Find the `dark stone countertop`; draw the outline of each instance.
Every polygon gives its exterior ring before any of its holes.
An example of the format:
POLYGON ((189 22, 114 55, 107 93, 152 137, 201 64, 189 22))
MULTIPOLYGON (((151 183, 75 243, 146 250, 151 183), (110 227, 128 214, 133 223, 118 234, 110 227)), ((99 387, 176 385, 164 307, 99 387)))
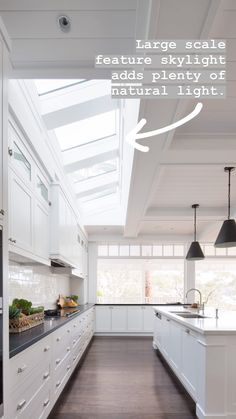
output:
POLYGON ((115 303, 97 303, 94 305, 99 306, 152 306, 173 306, 177 305, 178 306, 183 305, 183 303, 177 302, 173 303, 167 303, 163 304, 155 303, 137 304, 129 303, 131 304, 125 303, 126 304, 119 303, 121 304, 115 303))
POLYGON ((94 306, 94 304, 88 304, 84 305, 79 305, 79 312, 70 317, 62 317, 54 318, 51 322, 49 318, 45 320, 43 324, 34 327, 26 331, 14 334, 10 334, 9 341, 9 346, 10 358, 11 358, 22 351, 26 349, 38 341, 54 331, 72 320, 94 306))

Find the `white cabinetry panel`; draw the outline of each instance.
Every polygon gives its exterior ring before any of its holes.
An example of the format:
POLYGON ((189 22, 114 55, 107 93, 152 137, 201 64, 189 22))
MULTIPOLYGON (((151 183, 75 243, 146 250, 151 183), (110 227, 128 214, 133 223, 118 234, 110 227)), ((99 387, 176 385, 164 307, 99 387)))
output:
POLYGON ((195 337, 189 329, 182 329, 182 378, 191 395, 193 396, 196 394, 197 378, 198 361, 197 356, 197 341, 195 337))
POLYGON ((122 307, 118 307, 114 306, 111 310, 112 319, 111 320, 111 327, 113 332, 125 332, 127 329, 127 310, 122 307))
POLYGON ((99 309, 96 309, 96 331, 99 332, 110 332, 111 330, 111 309, 109 306, 105 306, 103 307, 99 307, 99 309))
POLYGON ((49 252, 49 214, 42 205, 41 203, 37 202, 36 201, 35 208, 35 233, 34 238, 35 246, 34 246, 36 254, 44 258, 48 258, 49 252))
POLYGON ((128 307, 127 316, 128 320, 127 324, 128 323, 127 327, 128 331, 133 332, 142 332, 143 330, 143 312, 142 307, 138 306, 136 307, 128 307))
POLYGON ((10 243, 17 247, 33 252, 33 212, 32 193, 16 175, 12 172, 10 175, 10 243))
POLYGON ((143 327, 144 331, 149 332, 153 332, 154 328, 154 321, 155 317, 154 315, 154 311, 152 307, 144 306, 142 307, 143 311, 143 327))
POLYGON ((102 306, 96 305, 96 333, 118 333, 130 335, 135 334, 149 334, 153 332, 154 317, 155 315, 154 311, 152 307, 140 306, 113 305, 109 306, 102 306))

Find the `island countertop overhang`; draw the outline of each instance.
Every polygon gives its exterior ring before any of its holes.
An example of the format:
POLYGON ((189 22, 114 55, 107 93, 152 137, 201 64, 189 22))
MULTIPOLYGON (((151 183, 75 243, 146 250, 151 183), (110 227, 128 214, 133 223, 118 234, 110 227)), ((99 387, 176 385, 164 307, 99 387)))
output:
POLYGON ((202 310, 196 309, 188 308, 172 306, 165 307, 156 305, 153 308, 155 312, 167 317, 180 324, 181 325, 201 334, 206 335, 236 335, 236 311, 229 311, 219 310, 219 318, 215 318, 215 309, 211 308, 206 308, 203 315, 202 310), (177 315, 185 312, 190 312, 194 314, 199 314, 205 316, 202 318, 184 318, 177 315))

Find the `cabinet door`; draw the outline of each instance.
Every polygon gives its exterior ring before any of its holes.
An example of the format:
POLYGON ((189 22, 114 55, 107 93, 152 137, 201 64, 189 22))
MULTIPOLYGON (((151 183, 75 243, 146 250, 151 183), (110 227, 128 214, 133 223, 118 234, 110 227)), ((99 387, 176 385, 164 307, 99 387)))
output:
POLYGON ((144 332, 148 332, 153 333, 154 329, 154 317, 155 319, 154 313, 155 315, 153 308, 151 307, 144 306, 142 307, 143 311, 143 326, 144 332))
POLYGON ((98 307, 97 305, 96 310, 96 332, 111 332, 111 313, 112 309, 110 306, 98 307))
POLYGON ((26 187, 16 175, 12 172, 10 176, 10 200, 9 204, 10 210, 10 244, 14 244, 14 246, 21 248, 25 250, 33 252, 33 232, 32 207, 33 209, 32 195, 31 191, 26 187))
POLYGON ((34 249, 36 254, 41 257, 48 259, 49 257, 49 214, 44 207, 45 206, 42 206, 40 202, 36 201, 35 203, 34 224, 34 249))
POLYGON ((182 344, 182 328, 176 323, 172 321, 170 323, 170 341, 171 343, 169 349, 169 356, 171 364, 171 365, 175 370, 179 371, 181 368, 181 364, 182 344))
POLYGON ((162 322, 163 324, 162 316, 161 314, 155 313, 154 324, 154 342, 159 349, 161 350, 162 344, 162 328, 163 330, 162 322))
POLYGON ((196 394, 197 378, 198 361, 197 352, 197 341, 195 337, 189 329, 182 329, 182 377, 187 388, 191 395, 193 396, 196 394))
POLYGON ((126 332, 127 330, 127 307, 118 307, 114 306, 111 311, 112 321, 112 332, 126 332))
POLYGON ((164 355, 167 359, 169 358, 170 346, 171 345, 170 340, 170 319, 166 318, 167 317, 162 316, 162 350, 164 355))
POLYGON ((133 332, 142 332, 143 330, 143 312, 142 307, 138 306, 136 307, 128 307, 127 310, 127 320, 128 331, 133 332))

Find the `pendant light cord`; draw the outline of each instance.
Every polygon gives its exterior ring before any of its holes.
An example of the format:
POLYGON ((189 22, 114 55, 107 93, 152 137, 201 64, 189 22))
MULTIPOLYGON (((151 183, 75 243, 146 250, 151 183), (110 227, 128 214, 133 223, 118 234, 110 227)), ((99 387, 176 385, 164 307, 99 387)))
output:
POLYGON ((231 170, 229 170, 228 173, 229 173, 228 180, 228 221, 230 218, 230 196, 231 182, 230 183, 231 170))
POLYGON ((196 241, 196 206, 194 209, 194 241, 196 241))

